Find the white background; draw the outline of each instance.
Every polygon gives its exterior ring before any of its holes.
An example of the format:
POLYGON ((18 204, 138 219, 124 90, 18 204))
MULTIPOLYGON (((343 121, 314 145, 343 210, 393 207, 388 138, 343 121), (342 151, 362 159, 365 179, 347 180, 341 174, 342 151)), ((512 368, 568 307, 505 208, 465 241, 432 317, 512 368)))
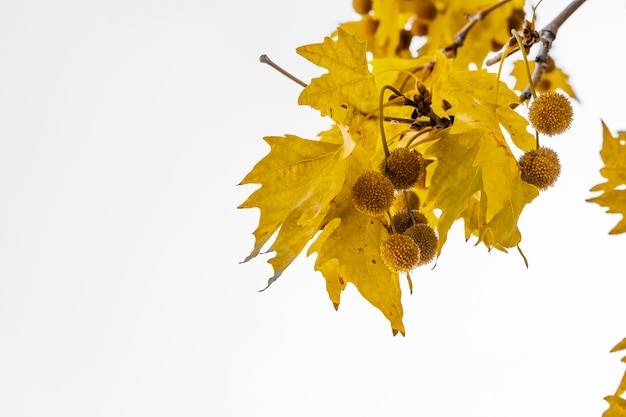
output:
MULTIPOLYGON (((623 65, 625 2, 588 1, 562 29, 552 54, 566 70, 581 101, 575 103, 575 121, 568 134, 544 141, 559 152, 564 171, 556 186, 541 195, 521 216, 522 246, 531 264, 527 270, 516 251, 506 254, 464 242, 461 224, 455 225, 436 267, 414 273, 414 294, 404 294, 406 337, 393 337, 386 319, 348 286, 337 313, 327 297, 323 278, 313 270, 313 258, 302 257, 266 292, 258 293, 272 272, 265 255, 240 265, 251 249, 259 211, 235 209, 256 187, 236 185, 268 149, 261 137, 289 133, 312 139, 331 124, 311 109, 296 105, 300 87, 257 61, 264 52, 306 81, 324 72, 294 53, 298 45, 321 42, 339 23, 356 18, 349 0, 234 2, 198 1, 26 1, 0 3, 0 416, 410 416, 600 416, 607 405, 601 398, 614 392, 624 370, 619 355, 607 352, 626 335, 624 315, 626 237, 606 234, 621 218, 585 201, 590 187, 600 182, 601 117, 614 132, 625 129, 623 65)), ((539 28, 568 2, 544 0, 539 10, 539 28)))

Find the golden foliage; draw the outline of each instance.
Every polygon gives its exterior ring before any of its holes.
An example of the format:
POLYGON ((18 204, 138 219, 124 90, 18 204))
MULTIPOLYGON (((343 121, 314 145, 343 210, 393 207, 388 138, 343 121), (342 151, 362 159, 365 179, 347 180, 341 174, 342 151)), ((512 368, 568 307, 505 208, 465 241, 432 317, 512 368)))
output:
MULTIPOLYGON (((602 417, 626 417, 626 400, 622 396, 626 391, 626 372, 625 372, 617 389, 615 394, 603 398, 609 403, 609 408, 603 413, 602 417)), ((621 351, 626 349, 626 338, 625 338, 613 348, 611 352, 621 351)), ((626 356, 623 356, 622 362, 626 363, 626 356)))
MULTIPOLYGON (((505 62, 496 57, 485 62, 488 54, 504 46, 503 52, 513 52, 517 44, 510 30, 523 28, 524 51, 543 39, 534 30, 534 18, 524 16, 524 0, 497 1, 493 0, 376 0, 353 2, 360 19, 340 25, 332 36, 325 37, 322 42, 298 47, 296 52, 327 72, 305 84, 297 103, 313 107, 335 124, 314 141, 291 135, 265 138, 271 149, 240 183, 260 185, 239 208, 259 208, 260 222, 254 233, 255 244, 246 262, 258 256, 272 238, 276 238, 266 251, 276 255, 268 261, 275 271, 267 286, 276 280, 308 245, 307 255, 316 254, 315 269, 323 274, 330 301, 338 309, 342 292, 350 282, 390 323, 393 333, 404 333, 400 274, 405 274, 412 288, 408 271, 423 260, 410 258, 409 250, 396 257, 395 249, 408 247, 389 244, 401 238, 396 228, 404 230, 419 222, 432 233, 425 260, 441 254, 453 224, 462 219, 466 238, 503 251, 519 246, 522 236, 517 223, 525 207, 539 195, 538 188, 523 180, 516 156, 537 149, 539 137, 531 134, 526 112, 516 107, 526 100, 486 67, 491 62, 505 62), (374 210, 359 210, 363 204, 353 202, 353 190, 360 196, 373 194, 372 185, 357 183, 365 172, 397 170, 389 149, 407 148, 412 158, 399 158, 399 167, 412 159, 409 178, 382 192, 382 205, 374 210), (405 210, 406 220, 391 216, 405 210), (413 43, 422 40, 419 49, 413 43)), ((626 183, 624 137, 612 138, 605 126, 605 143, 602 153, 606 165, 602 172, 608 181, 591 189, 604 194, 589 200, 608 207, 610 212, 626 213, 626 197, 621 187, 626 183)), ((535 88, 545 96, 558 88, 575 97, 563 71, 550 65, 535 88)), ((523 55, 518 52, 503 59, 514 60, 515 89, 523 90, 530 77, 522 63, 523 55)), ((611 233, 626 232, 626 220, 622 220, 611 233)))
POLYGON ((623 188, 626 183, 626 140, 626 132, 619 132, 618 136, 613 136, 606 125, 602 122, 603 132, 603 144, 600 154, 604 163, 604 167, 600 171, 601 175, 608 180, 606 182, 593 186, 590 191, 600 191, 600 195, 586 200, 608 208, 607 212, 622 214, 622 218, 614 228, 608 233, 613 234, 617 234, 626 232, 626 190, 623 188))

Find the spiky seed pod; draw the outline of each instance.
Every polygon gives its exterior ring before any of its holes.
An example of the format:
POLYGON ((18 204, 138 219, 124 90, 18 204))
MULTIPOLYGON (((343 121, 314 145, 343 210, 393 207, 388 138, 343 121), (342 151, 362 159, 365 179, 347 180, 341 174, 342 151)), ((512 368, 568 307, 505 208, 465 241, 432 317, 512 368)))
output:
POLYGON ((522 180, 535 186, 541 190, 545 190, 556 182, 561 170, 561 165, 556 152, 549 148, 541 147, 537 149, 529 151, 520 157, 519 164, 521 171, 521 176, 522 180))
MULTIPOLYGON (((392 216, 392 220, 396 233, 402 233, 412 226, 413 222, 410 215, 408 210, 403 210, 396 213, 392 216)), ((412 210, 412 214, 414 219, 416 223, 427 223, 426 215, 417 210, 412 210)))
POLYGON ((554 92, 547 92, 536 97, 529 107, 529 120, 538 132, 551 136, 561 134, 570 127, 573 117, 573 110, 570 101, 565 95, 554 92))
POLYGON ((393 272, 409 271, 417 265, 420 260, 420 250, 418 246, 411 237, 401 234, 393 234, 382 240, 379 246, 381 259, 386 266, 393 272))
POLYGON ((421 169, 421 160, 418 153, 408 148, 397 148, 391 152, 386 160, 382 162, 380 167, 381 171, 386 177, 390 179, 396 189, 401 190, 409 189, 417 183, 421 169))
POLYGON ((375 217, 383 215, 391 206, 395 198, 394 187, 390 180, 377 171, 370 171, 359 176, 352 189, 352 198, 355 208, 360 212, 367 215, 375 217))
POLYGON ((428 263, 433 260, 437 252, 438 237, 433 229, 428 224, 420 223, 408 228, 404 233, 404 235, 409 236, 417 245, 420 249, 420 259, 417 265, 423 265, 428 263))

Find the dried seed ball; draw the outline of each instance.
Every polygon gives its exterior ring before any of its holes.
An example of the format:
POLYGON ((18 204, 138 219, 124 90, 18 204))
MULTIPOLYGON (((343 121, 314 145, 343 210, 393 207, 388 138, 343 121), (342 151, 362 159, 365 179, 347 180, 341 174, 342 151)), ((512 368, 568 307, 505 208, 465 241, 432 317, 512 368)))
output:
POLYGON ((531 104, 529 110, 529 120, 538 132, 551 136, 562 133, 570 127, 573 117, 573 110, 570 101, 565 95, 554 92, 547 92, 538 96, 531 104))
POLYGON ((418 1, 415 7, 415 12, 419 19, 424 20, 430 21, 434 20, 437 15, 438 11, 436 6, 429 0, 422 0, 418 1))
POLYGON ((393 272, 409 271, 417 265, 420 259, 420 249, 411 237, 401 234, 393 234, 382 240, 379 246, 381 258, 386 266, 393 272))
MULTIPOLYGON (((414 224, 412 220, 408 210, 403 210, 396 213, 392 216, 392 220, 396 233, 402 233, 414 224)), ((417 210, 412 210, 412 214, 414 219, 416 223, 427 223, 426 215, 417 210)))
POLYGON ((396 189, 401 190, 409 189, 417 183, 421 169, 421 160, 418 153, 408 148, 398 148, 389 153, 388 159, 382 161, 380 168, 384 175, 390 179, 396 189))
POLYGON ((545 190, 556 182, 561 170, 561 166, 556 152, 549 148, 542 147, 525 153, 519 160, 522 180, 535 186, 541 190, 545 190))
POLYGON ((372 9, 372 0, 353 0, 353 7, 356 12, 362 15, 365 15, 369 13, 372 9))
POLYGON ((420 259, 417 265, 423 265, 432 261, 437 253, 438 238, 434 230, 427 224, 420 223, 410 226, 404 233, 404 235, 411 237, 420 249, 420 259))
POLYGON ((359 176, 352 189, 352 198, 355 208, 360 212, 367 215, 375 217, 383 215, 391 206, 395 198, 393 185, 389 179, 377 171, 370 171, 359 176))

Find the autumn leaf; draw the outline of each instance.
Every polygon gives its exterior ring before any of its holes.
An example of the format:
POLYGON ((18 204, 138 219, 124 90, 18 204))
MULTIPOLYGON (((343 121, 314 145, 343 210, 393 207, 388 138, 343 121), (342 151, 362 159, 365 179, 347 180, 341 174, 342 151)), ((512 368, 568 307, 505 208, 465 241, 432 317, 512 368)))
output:
MULTIPOLYGON (((309 253, 318 253, 314 268, 323 273, 326 280, 328 293, 335 307, 338 308, 340 300, 340 293, 347 283, 352 283, 364 298, 381 311, 389 321, 394 333, 399 332, 404 335, 405 331, 402 320, 403 314, 399 275, 390 271, 382 262, 379 252, 380 241, 389 234, 387 228, 377 219, 371 218, 356 211, 353 206, 350 195, 352 186, 361 173, 371 168, 368 155, 362 154, 360 158, 351 158, 351 169, 349 169, 346 185, 332 203, 329 224, 310 248, 309 253)), ((357 147, 355 154, 360 151, 357 147)))
POLYGON ((618 136, 614 137, 603 122, 603 144, 600 154, 604 163, 604 167, 600 171, 601 175, 608 180, 603 183, 593 186, 590 191, 601 191, 601 195, 586 200, 608 208, 607 213, 617 213, 622 214, 622 218, 614 228, 608 233, 613 234, 617 234, 626 232, 626 191, 626 166, 624 162, 626 159, 626 132, 619 132, 618 136))
MULTIPOLYGON (((464 221, 466 239, 474 237, 489 248, 504 250, 519 245, 522 236, 517 224, 524 209, 539 193, 538 188, 522 180, 516 155, 537 148, 537 138, 528 132, 528 120, 511 106, 520 99, 496 74, 480 68, 488 52, 496 50, 510 38, 510 29, 522 24, 524 0, 454 0, 443 2, 424 0, 374 0, 358 21, 343 24, 322 42, 297 48, 297 53, 328 72, 310 81, 301 92, 297 103, 315 108, 335 123, 315 141, 292 135, 265 138, 271 150, 240 183, 260 185, 239 208, 260 208, 259 224, 254 232, 255 244, 246 261, 256 257, 275 238, 267 251, 276 255, 268 261, 275 270, 267 285, 275 281, 308 245, 307 255, 316 255, 315 269, 323 275, 331 303, 338 310, 342 293, 350 283, 390 322, 394 334, 404 334, 401 277, 396 271, 419 263, 417 246, 410 240, 396 249, 411 261, 388 268, 381 259, 380 246, 392 234, 400 233, 390 217, 407 206, 413 211, 432 233, 436 229, 437 251, 440 255, 453 222, 464 221), (418 153, 408 171, 420 169, 417 180, 406 184, 412 188, 385 213, 384 206, 361 214, 352 201, 354 185, 363 174, 373 170, 389 174, 388 155, 398 147, 407 146, 418 153), (416 50, 411 41, 426 36, 424 45, 416 50)), ((380 174, 388 189, 372 181, 372 189, 383 189, 385 205, 402 193, 380 174)), ((566 88, 565 75, 555 70, 545 76, 555 87, 566 88)), ((359 196, 368 196, 367 186, 359 196)), ((407 272, 408 286, 413 288, 407 272)))
POLYGON ((497 76, 484 70, 476 71, 458 71, 451 69, 445 58, 439 55, 433 74, 433 95, 453 104, 448 113, 455 116, 453 126, 437 134, 438 139, 423 150, 423 157, 437 161, 430 166, 428 186, 430 190, 425 204, 443 211, 437 227, 442 246, 445 242, 448 230, 454 221, 462 216, 466 222, 466 230, 475 235, 489 247, 503 248, 517 245, 522 237, 517 228, 517 221, 524 206, 533 200, 538 194, 537 189, 521 180, 517 162, 502 132, 503 128, 508 131, 514 144, 525 152, 535 146, 534 138, 526 131, 527 121, 508 106, 516 100, 516 95, 501 83, 496 97, 497 76))
POLYGON ((345 176, 342 163, 345 153, 350 151, 351 144, 341 144, 303 139, 292 135, 281 137, 268 137, 264 139, 270 146, 270 153, 255 165, 251 172, 242 180, 241 184, 261 184, 260 188, 251 194, 238 208, 247 208, 258 207, 260 211, 259 225, 254 232, 255 240, 254 248, 245 262, 257 256, 271 237, 278 231, 276 239, 268 251, 276 252, 276 256, 268 261, 274 267, 274 274, 269 280, 268 285, 275 281, 297 256, 318 230, 326 214, 330 202, 340 190, 345 176))
MULTIPOLYGON (((568 75, 560 68, 555 66, 554 61, 552 61, 552 65, 549 65, 548 70, 545 71, 542 76, 541 81, 534 86, 536 91, 540 93, 544 93, 548 91, 555 91, 557 88, 563 90, 569 97, 574 98, 576 97, 574 92, 570 84, 568 75)), ((512 73, 511 74, 515 79, 515 83, 514 90, 522 91, 528 86, 528 78, 526 68, 523 60, 518 60, 514 62, 512 73)), ((534 61, 528 61, 529 67, 531 73, 534 72, 535 66, 536 65, 534 61)))
POLYGON ((355 114, 366 115, 376 110, 378 106, 378 92, 373 76, 369 70, 366 55, 366 44, 344 30, 340 28, 337 32, 337 40, 326 37, 323 43, 308 45, 297 48, 297 52, 313 63, 329 70, 327 74, 313 80, 300 94, 298 103, 302 105, 308 105, 319 110, 322 116, 329 116, 338 123, 350 125, 355 114))
POLYGON ((626 417, 626 400, 618 396, 608 396, 604 398, 609 404, 609 409, 605 411, 602 415, 602 417, 626 417))
MULTIPOLYGON (((471 42, 471 48, 460 48, 457 52, 454 64, 457 69, 467 69, 471 63, 480 67, 489 53, 505 44, 511 35, 509 23, 514 21, 513 17, 523 11, 525 0, 513 0, 501 5, 492 11, 483 19, 478 21, 469 33, 465 42, 471 42)), ((419 51, 419 55, 424 55, 439 51, 455 42, 455 38, 459 32, 468 22, 468 16, 475 16, 482 10, 490 7, 497 3, 493 0, 455 0, 445 2, 445 7, 428 26, 427 41, 419 51)))
POLYGON ((259 225, 255 231, 255 247, 245 261, 255 258, 274 233, 277 238, 268 250, 277 254, 270 261, 275 273, 269 280, 268 285, 276 280, 317 233, 321 231, 309 249, 308 254, 317 253, 316 269, 322 273, 326 281, 328 294, 335 308, 339 307, 341 293, 348 283, 352 283, 365 299, 381 311, 391 324, 394 333, 404 333, 399 275, 390 271, 380 259, 378 245, 388 231, 384 223, 356 211, 351 200, 351 190, 358 175, 376 168, 383 156, 377 113, 379 98, 373 78, 368 69, 364 44, 345 32, 340 31, 337 40, 326 38, 324 43, 301 47, 297 50, 312 61, 329 69, 328 74, 313 80, 300 96, 300 103, 316 107, 323 113, 350 123, 346 125, 336 124, 317 141, 304 139, 292 135, 264 138, 270 146, 270 153, 257 164, 240 184, 262 184, 239 208, 260 208, 259 225))
MULTIPOLYGON (((623 395, 626 391, 626 372, 625 372, 619 385, 615 393, 615 396, 619 396, 623 395)), ((611 351, 611 352, 615 352, 623 350, 626 350, 626 338, 624 338, 621 342, 616 345, 611 351)), ((622 357, 622 362, 626 362, 626 356, 622 357)))

